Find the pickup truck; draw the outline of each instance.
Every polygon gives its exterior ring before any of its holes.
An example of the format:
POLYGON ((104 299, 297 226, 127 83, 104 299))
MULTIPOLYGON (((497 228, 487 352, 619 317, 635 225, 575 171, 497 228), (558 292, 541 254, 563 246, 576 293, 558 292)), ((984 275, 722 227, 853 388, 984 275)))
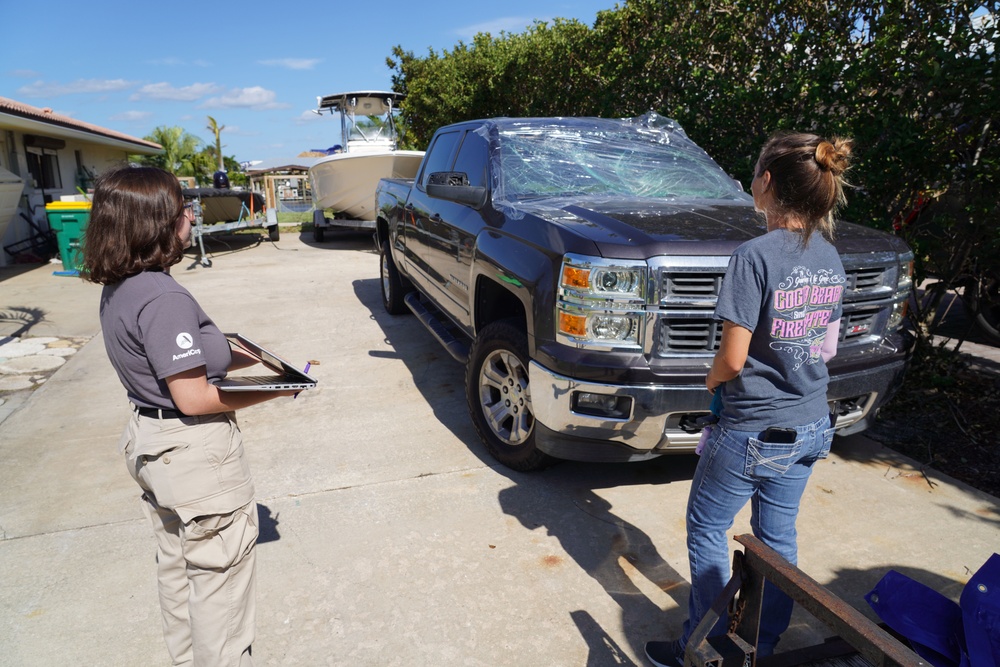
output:
MULTIPOLYGON (((534 470, 559 459, 606 462, 640 460, 666 454, 693 452, 699 438, 698 418, 709 413, 710 398, 703 381, 720 340, 722 326, 712 315, 731 252, 742 242, 766 232, 764 219, 753 210, 752 198, 672 121, 652 112, 634 119, 564 118, 501 118, 464 122, 442 127, 434 135, 415 179, 381 179, 376 194, 376 245, 380 256, 382 298, 389 314, 413 313, 458 361, 466 365, 466 395, 472 421, 492 456, 513 470, 534 470)), ((865 430, 900 383, 913 341, 901 326, 912 285, 913 253, 900 238, 873 229, 840 222, 836 242, 848 275, 838 354, 830 363, 829 398, 841 435, 865 430)))

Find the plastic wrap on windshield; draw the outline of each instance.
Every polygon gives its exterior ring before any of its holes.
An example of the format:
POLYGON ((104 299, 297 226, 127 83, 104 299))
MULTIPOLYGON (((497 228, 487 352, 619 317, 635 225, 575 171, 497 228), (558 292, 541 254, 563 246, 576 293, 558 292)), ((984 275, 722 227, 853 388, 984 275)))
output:
POLYGON ((492 204, 511 218, 519 218, 529 209, 560 209, 572 203, 604 201, 622 203, 639 200, 744 200, 748 199, 741 186, 728 175, 699 147, 691 141, 675 121, 651 112, 641 117, 625 119, 576 118, 502 118, 489 121, 477 131, 489 142, 492 204))

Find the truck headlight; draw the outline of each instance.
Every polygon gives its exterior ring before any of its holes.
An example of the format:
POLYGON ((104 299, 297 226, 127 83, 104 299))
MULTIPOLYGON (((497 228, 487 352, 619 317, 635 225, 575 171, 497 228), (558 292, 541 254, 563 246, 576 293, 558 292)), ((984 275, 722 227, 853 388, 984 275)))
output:
POLYGON ((899 328, 902 324, 906 314, 908 302, 905 300, 894 303, 890 315, 887 327, 889 331, 893 331, 899 328))
POLYGON ((559 332, 563 334, 581 339, 604 343, 615 342, 638 343, 639 318, 634 315, 621 315, 615 314, 570 312, 560 309, 559 316, 559 332))
POLYGON ((581 266, 573 265, 564 259, 561 281, 561 287, 579 292, 584 298, 588 295, 599 296, 618 297, 622 296, 642 299, 644 293, 645 267, 615 267, 581 266))
POLYGON ((644 261, 614 260, 569 254, 564 257, 560 277, 557 304, 557 335, 562 342, 581 346, 590 345, 634 348, 640 345, 648 270, 644 261))
POLYGON ((911 251, 898 255, 899 271, 896 292, 896 301, 893 305, 889 318, 887 327, 889 331, 894 331, 901 327, 906 316, 909 300, 913 287, 914 255, 911 251))
POLYGON ((912 252, 899 255, 899 278, 897 286, 897 292, 909 292, 913 286, 914 260, 914 256, 912 252))

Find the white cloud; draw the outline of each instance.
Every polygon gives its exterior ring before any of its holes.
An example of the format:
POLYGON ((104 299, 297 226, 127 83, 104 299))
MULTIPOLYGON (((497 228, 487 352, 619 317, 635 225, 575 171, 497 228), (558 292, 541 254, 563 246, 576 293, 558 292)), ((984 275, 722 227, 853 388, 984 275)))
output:
POLYGON ((323 118, 328 114, 324 113, 323 116, 316 113, 315 110, 310 109, 302 112, 294 121, 296 125, 302 125, 307 123, 311 123, 322 120, 329 122, 329 118, 323 118))
POLYGON ((258 61, 259 65, 282 67, 289 69, 296 70, 310 70, 323 60, 319 59, 295 58, 280 58, 278 59, 271 59, 258 61))
POLYGON ((136 111, 127 111, 110 116, 110 119, 114 121, 135 122, 144 121, 151 117, 154 113, 147 111, 136 111))
POLYGON ((527 17, 513 16, 515 17, 501 17, 493 20, 459 28, 453 31, 457 35, 465 41, 471 41, 474 36, 479 33, 488 33, 495 37, 499 36, 500 32, 515 33, 520 33, 533 24, 535 20, 546 20, 527 17))
POLYGON ((193 101, 208 95, 220 92, 223 88, 215 83, 196 83, 178 88, 165 82, 143 85, 139 90, 130 97, 131 101, 145 99, 179 101, 193 101))
POLYGON ((199 107, 208 109, 225 108, 248 108, 258 110, 288 108, 288 104, 276 102, 276 92, 257 86, 244 88, 232 89, 219 96, 207 100, 199 107))
POLYGON ((111 80, 91 79, 81 79, 65 84, 54 82, 47 82, 40 80, 17 89, 18 94, 25 97, 54 97, 71 94, 102 93, 121 91, 133 87, 136 83, 120 79, 111 80))

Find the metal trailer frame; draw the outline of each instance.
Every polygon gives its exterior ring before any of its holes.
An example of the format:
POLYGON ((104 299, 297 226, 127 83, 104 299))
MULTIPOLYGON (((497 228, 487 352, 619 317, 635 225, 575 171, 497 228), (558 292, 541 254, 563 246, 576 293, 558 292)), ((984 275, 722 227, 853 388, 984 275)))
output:
POLYGON ((877 666, 927 667, 928 663, 882 628, 793 565, 752 535, 746 534, 734 537, 745 549, 734 553, 733 576, 709 612, 692 633, 686 648, 684 663, 687 667, 783 667, 812 664, 854 656, 854 662, 843 662, 839 664, 860 664, 877 666), (765 581, 769 581, 837 634, 821 644, 758 659, 756 647, 761 615, 761 605, 765 581), (729 614, 728 634, 709 638, 708 634, 725 613, 729 614), (857 662, 857 656, 868 662, 857 662))
POLYGON ((367 231, 374 231, 376 224, 375 220, 367 220, 351 219, 336 217, 331 218, 326 216, 324 210, 314 209, 313 214, 313 234, 315 242, 323 242, 325 238, 325 231, 335 229, 358 232, 367 231))
POLYGON ((268 233, 268 240, 275 242, 279 240, 279 229, 275 209, 266 209, 265 217, 254 217, 246 203, 241 201, 239 217, 236 221, 217 223, 206 225, 204 221, 204 212, 200 194, 190 198, 195 218, 195 224, 192 230, 192 243, 197 243, 199 250, 198 263, 206 267, 212 267, 212 261, 208 258, 204 245, 204 236, 236 230, 256 228, 267 229, 268 233))

